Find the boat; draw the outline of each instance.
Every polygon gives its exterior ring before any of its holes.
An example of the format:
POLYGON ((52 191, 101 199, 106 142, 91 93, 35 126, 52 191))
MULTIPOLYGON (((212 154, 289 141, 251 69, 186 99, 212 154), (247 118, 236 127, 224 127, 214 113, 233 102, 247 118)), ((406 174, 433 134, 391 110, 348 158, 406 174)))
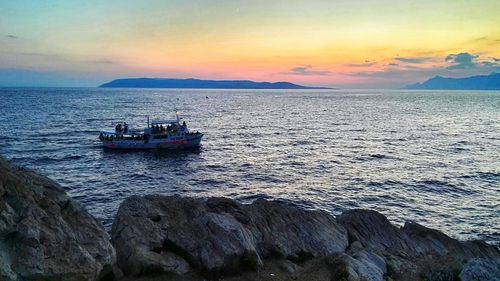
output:
POLYGON ((131 149, 135 150, 146 149, 168 149, 177 150, 182 149, 195 148, 200 146, 203 134, 196 129, 189 129, 184 120, 182 123, 178 113, 176 113, 176 119, 168 120, 153 120, 149 123, 149 116, 147 116, 147 127, 142 130, 129 129, 127 122, 116 122, 115 131, 100 131, 99 138, 102 143, 104 148, 113 149, 131 149))

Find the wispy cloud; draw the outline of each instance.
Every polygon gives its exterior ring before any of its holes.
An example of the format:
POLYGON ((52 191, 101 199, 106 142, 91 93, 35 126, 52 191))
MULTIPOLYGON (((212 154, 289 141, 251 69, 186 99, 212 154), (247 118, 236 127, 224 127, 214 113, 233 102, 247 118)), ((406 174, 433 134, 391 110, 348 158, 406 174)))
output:
POLYGON ((44 53, 36 52, 27 52, 19 51, 21 52, 13 51, 4 51, 0 50, 0 54, 8 55, 23 56, 40 57, 52 59, 57 58, 59 59, 63 57, 62 56, 55 54, 44 53))
POLYGON ((498 58, 489 58, 489 60, 484 60, 480 62, 482 66, 489 67, 487 68, 492 68, 493 71, 496 71, 500 69, 500 59, 498 58))
POLYGON ((430 59, 427 57, 395 57, 394 60, 406 63, 418 64, 425 63, 425 62, 430 59))
POLYGON ((114 61, 110 60, 92 60, 87 62, 90 62, 88 63, 101 64, 118 64, 114 61))
POLYGON ((303 66, 298 66, 290 69, 290 70, 286 72, 281 72, 280 74, 290 75, 294 75, 313 76, 323 76, 331 74, 331 72, 326 70, 313 70, 313 67, 310 65, 305 65, 303 66))
POLYGON ((500 59, 495 57, 483 57, 478 54, 463 52, 464 53, 450 54, 445 56, 425 57, 426 63, 419 64, 409 63, 406 61, 399 60, 385 64, 385 67, 379 69, 366 71, 356 71, 348 73, 348 75, 361 78, 367 83, 382 84, 386 83, 403 86, 412 83, 425 81, 431 77, 438 75, 448 77, 463 77, 482 74, 486 74, 500 71, 500 59), (429 61, 433 64, 428 64, 429 61))
POLYGON ((56 54, 50 53, 33 52, 15 51, 6 51, 0 50, 0 56, 16 58, 20 58, 24 57, 28 59, 34 60, 36 59, 54 62, 89 64, 114 65, 119 65, 119 63, 111 59, 105 58, 101 58, 86 60, 81 60, 56 54))
POLYGON ((346 64, 346 66, 353 67, 367 67, 372 66, 377 64, 377 62, 373 61, 365 60, 364 63, 356 63, 346 64))
POLYGON ((11 34, 7 34, 9 35, 4 36, 10 39, 19 39, 19 37, 11 34))

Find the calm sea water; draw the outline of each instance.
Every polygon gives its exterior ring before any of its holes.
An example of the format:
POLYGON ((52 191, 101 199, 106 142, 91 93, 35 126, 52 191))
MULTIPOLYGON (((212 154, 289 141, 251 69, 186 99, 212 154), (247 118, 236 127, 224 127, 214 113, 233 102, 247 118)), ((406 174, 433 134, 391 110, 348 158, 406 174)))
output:
POLYGON ((480 238, 499 245, 500 238, 500 92, 393 91, 375 90, 353 91, 327 91, 157 90, 37 88, 0 88, 0 153, 20 165, 35 169, 59 182, 70 194, 109 227, 121 201, 129 195, 155 193, 197 196, 227 196, 246 202, 262 197, 286 200, 307 208, 323 209, 335 214, 349 208, 368 208, 378 210, 398 224, 410 219, 463 239, 480 238), (97 140, 99 129, 112 128, 111 122, 125 120, 134 127, 143 128, 146 122, 145 116, 164 118, 173 117, 175 108, 181 112, 191 127, 201 128, 205 134, 202 149, 176 153, 159 151, 119 152, 103 150, 97 140))

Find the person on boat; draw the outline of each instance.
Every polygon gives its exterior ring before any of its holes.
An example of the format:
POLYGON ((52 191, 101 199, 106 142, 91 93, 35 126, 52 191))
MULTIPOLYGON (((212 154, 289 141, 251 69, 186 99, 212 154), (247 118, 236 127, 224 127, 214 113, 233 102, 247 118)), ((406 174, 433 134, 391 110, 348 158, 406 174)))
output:
POLYGON ((128 132, 128 125, 125 121, 124 123, 124 133, 127 134, 128 132))
POLYGON ((180 131, 184 133, 187 132, 187 126, 185 121, 182 122, 184 123, 182 123, 180 131))

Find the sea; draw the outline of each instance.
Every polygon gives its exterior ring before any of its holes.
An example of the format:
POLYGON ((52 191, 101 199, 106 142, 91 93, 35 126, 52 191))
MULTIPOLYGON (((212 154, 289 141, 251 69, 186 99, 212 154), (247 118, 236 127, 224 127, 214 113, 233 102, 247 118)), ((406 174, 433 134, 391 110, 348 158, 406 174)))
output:
POLYGON ((37 171, 55 180, 76 200, 109 229, 120 204, 127 197, 133 195, 158 194, 202 197, 223 195, 247 204, 259 198, 279 200, 308 209, 320 209, 336 215, 347 209, 360 208, 378 210, 399 227, 409 220, 440 230, 455 238, 466 239, 482 239, 500 246, 500 91, 486 91, 355 90, 206 90, 158 89, 48 88, 0 88, 0 154, 14 163, 37 171), (98 139, 100 130, 113 129, 113 122, 125 121, 133 128, 145 128, 148 115, 152 119, 173 118, 177 110, 191 128, 198 128, 204 135, 200 149, 185 151, 115 151, 103 149, 98 139))

